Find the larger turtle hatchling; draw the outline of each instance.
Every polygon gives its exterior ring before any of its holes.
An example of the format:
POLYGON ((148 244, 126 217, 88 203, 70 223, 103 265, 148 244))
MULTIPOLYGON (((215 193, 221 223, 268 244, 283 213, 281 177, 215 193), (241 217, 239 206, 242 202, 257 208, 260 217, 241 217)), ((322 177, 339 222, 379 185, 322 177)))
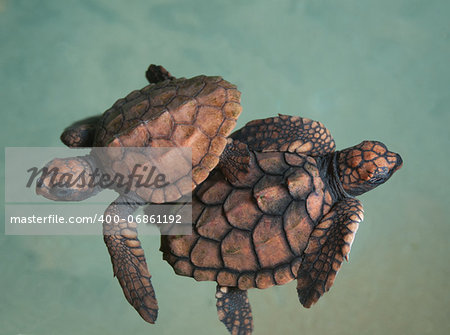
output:
POLYGON ((193 234, 183 236, 162 236, 161 250, 164 258, 171 264, 177 274, 192 277, 199 281, 214 281, 218 283, 216 295, 218 316, 232 334, 250 334, 253 327, 252 315, 247 293, 250 288, 264 289, 276 285, 282 285, 296 279, 299 300, 306 307, 313 305, 332 285, 344 259, 347 259, 358 225, 363 219, 363 207, 355 197, 374 188, 388 180, 403 164, 399 155, 388 150, 384 144, 376 141, 364 141, 356 146, 335 152, 335 143, 328 130, 319 122, 293 116, 281 115, 277 117, 253 121, 232 135, 217 167, 208 178, 194 191, 193 204, 193 234))
MULTIPOLYGON (((188 193, 206 179, 211 170, 217 165, 219 158, 227 143, 227 138, 234 127, 242 109, 240 103, 240 93, 235 86, 221 78, 201 75, 190 79, 175 78, 161 66, 150 65, 145 75, 151 84, 142 89, 131 92, 127 97, 119 100, 103 114, 80 121, 67 128, 60 137, 68 147, 115 147, 119 148, 136 147, 164 148, 169 147, 189 147, 192 151, 192 163, 183 171, 180 162, 168 162, 180 170, 177 179, 167 187, 151 188, 141 187, 132 189, 124 195, 115 183, 111 187, 119 192, 119 197, 105 210, 105 218, 114 218, 118 216, 121 220, 104 220, 103 227, 104 239, 111 257, 114 274, 118 279, 127 300, 147 322, 154 323, 157 317, 158 307, 157 302, 142 248, 137 236, 136 224, 128 221, 129 215, 135 211, 140 203, 162 203, 176 200, 188 193)), ((54 159, 45 166, 50 171, 56 168, 58 172, 55 179, 66 174, 78 176, 84 173, 91 174, 98 168, 105 171, 110 175, 120 172, 130 173, 130 166, 138 166, 137 155, 124 150, 126 154, 109 157, 108 164, 99 164, 98 150, 93 149, 89 155, 62 159, 54 159)), ((52 200, 67 201, 79 201, 94 195, 100 191, 100 187, 92 187, 87 183, 83 186, 77 183, 71 186, 52 183, 53 174, 41 179, 36 192, 52 200)), ((140 155, 141 160, 148 157, 140 155)))

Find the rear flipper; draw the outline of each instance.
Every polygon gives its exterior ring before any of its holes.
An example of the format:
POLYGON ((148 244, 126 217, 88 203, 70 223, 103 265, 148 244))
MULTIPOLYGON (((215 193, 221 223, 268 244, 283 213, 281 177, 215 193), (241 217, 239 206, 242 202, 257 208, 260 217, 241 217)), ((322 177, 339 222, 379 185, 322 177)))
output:
POLYGON ((61 135, 60 138, 63 143, 69 147, 92 147, 94 140, 98 122, 103 115, 99 115, 97 116, 91 117, 78 121, 67 127, 61 135))
POLYGON ((217 300, 216 306, 219 318, 225 325, 231 334, 236 335, 247 335, 252 333, 253 327, 253 322, 251 309, 247 295, 247 291, 236 288, 229 287, 217 286, 216 296, 217 300))
POLYGON ((165 68, 159 65, 157 65, 151 64, 147 70, 145 75, 150 84, 154 84, 167 80, 171 80, 175 79, 165 68))

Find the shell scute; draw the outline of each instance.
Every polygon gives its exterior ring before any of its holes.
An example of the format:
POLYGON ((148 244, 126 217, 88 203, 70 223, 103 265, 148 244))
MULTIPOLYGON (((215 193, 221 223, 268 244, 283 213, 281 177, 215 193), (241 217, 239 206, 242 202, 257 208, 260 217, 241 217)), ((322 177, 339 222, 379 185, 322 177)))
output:
POLYGON ((228 90, 227 91, 227 99, 232 102, 239 103, 240 103, 241 95, 241 93, 236 89, 230 89, 228 90))
POLYGON ((158 118, 154 119, 150 121, 145 125, 148 132, 151 138, 161 138, 168 139, 172 133, 174 124, 171 116, 168 111, 162 111, 158 118))
POLYGON ((223 266, 220 256, 219 242, 217 242, 201 238, 200 238, 193 248, 191 253, 190 258, 193 264, 199 267, 215 268, 219 268, 223 266))
MULTIPOLYGON (((176 274, 186 276, 192 276, 193 270, 193 266, 188 260, 180 259, 173 265, 174 270, 176 274)), ((170 260, 168 260, 169 262, 170 264, 170 260)))
POLYGON ((259 289, 263 289, 271 287, 275 285, 275 284, 272 273, 271 271, 260 271, 256 276, 256 285, 259 289))
POLYGON ((248 230, 252 229, 262 214, 254 202, 252 198, 252 194, 250 190, 246 190, 234 189, 231 193, 226 200, 223 206, 224 210, 226 216, 228 221, 235 227, 248 230))
POLYGON ((258 268, 258 262, 254 254, 252 243, 251 233, 249 232, 236 229, 233 229, 223 240, 221 244, 221 252, 225 267, 238 271, 256 271, 258 268))
POLYGON ((236 124, 236 120, 234 119, 225 119, 220 128, 218 134, 222 136, 227 136, 235 126, 236 124))
POLYGON ((303 166, 305 162, 305 156, 300 155, 291 153, 284 153, 285 159, 288 164, 292 166, 303 166))
POLYGON ((224 113, 227 118, 235 119, 241 114, 242 110, 242 106, 237 102, 231 101, 232 102, 227 102, 223 107, 223 109, 224 113))
POLYGON ((222 110, 216 107, 208 106, 201 106, 198 111, 197 116, 196 124, 204 133, 210 137, 212 137, 216 135, 224 119, 223 115, 222 110))
POLYGON ((196 100, 191 97, 181 95, 177 95, 167 106, 167 108, 176 123, 191 123, 197 113, 197 109, 198 105, 196 100))
POLYGON ((291 196, 286 188, 283 184, 283 176, 274 176, 266 175, 254 186, 254 196, 259 207, 264 213, 276 215, 281 215, 285 210, 289 204, 292 200, 291 196))
POLYGON ((222 107, 226 100, 226 91, 223 87, 219 86, 214 82, 211 82, 206 84, 202 91, 197 95, 196 94, 196 99, 200 105, 209 106, 222 107))
POLYGON ((189 85, 185 85, 179 86, 178 90, 178 94, 181 95, 192 97, 196 96, 202 91, 206 84, 205 81, 206 77, 201 75, 202 76, 197 76, 189 80, 189 85))
POLYGON ((206 179, 209 174, 209 170, 199 165, 192 169, 192 181, 197 185, 199 185, 202 181, 206 179))
POLYGON ((226 286, 233 287, 237 286, 237 284, 238 276, 236 272, 232 272, 227 270, 223 270, 219 272, 216 279, 218 283, 222 286, 226 286))
POLYGON ((126 102, 127 101, 132 101, 141 96, 142 96, 141 92, 139 90, 135 90, 131 92, 125 97, 126 102))
POLYGON ((317 221, 322 214, 323 194, 322 192, 317 193, 315 192, 311 192, 306 201, 306 206, 308 213, 312 220, 317 221))
POLYGON ((170 87, 163 87, 159 89, 156 89, 150 92, 150 102, 152 106, 167 106, 172 99, 177 95, 177 91, 176 87, 172 86, 168 86, 170 87))
POLYGON ((253 232, 253 239, 259 262, 263 268, 272 268, 278 265, 289 262, 293 255, 292 254, 285 238, 282 225, 282 219, 279 217, 275 217, 263 216, 256 226, 253 232))
POLYGON ((285 162, 283 158, 283 153, 279 152, 269 152, 262 154, 257 152, 255 153, 257 161, 259 166, 265 173, 274 174, 283 174, 285 170, 289 167, 285 162))
POLYGON ((195 269, 192 275, 196 281, 214 281, 217 275, 217 270, 211 269, 195 269))
POLYGON ((197 197, 204 203, 210 205, 219 204, 223 203, 228 195, 232 189, 231 185, 225 180, 221 174, 216 173, 204 182, 196 192, 197 197))
POLYGON ((286 234, 290 247, 294 251, 296 255, 301 255, 307 246, 310 235, 314 228, 313 223, 306 210, 306 206, 304 201, 293 201, 286 211, 283 216, 283 223, 286 234))
POLYGON ((118 141, 120 141, 120 145, 124 147, 143 146, 147 146, 149 142, 149 135, 147 129, 145 125, 141 123, 141 124, 135 126, 134 130, 127 133, 121 134, 123 135, 118 138, 118 141))
POLYGON ((277 285, 283 285, 295 279, 291 271, 290 264, 286 264, 284 265, 279 267, 274 270, 274 279, 277 285))
POLYGON ((194 234, 190 235, 176 236, 178 235, 167 236, 167 239, 169 244, 170 252, 177 256, 182 257, 189 257, 190 250, 191 250, 198 238, 198 235, 194 234))
POLYGON ((144 97, 142 97, 141 101, 135 101, 128 109, 127 113, 124 114, 124 117, 125 121, 139 120, 140 121, 142 116, 146 113, 149 108, 149 100, 144 97))
POLYGON ((250 288, 255 287, 255 277, 253 273, 242 273, 239 278, 238 281, 238 285, 239 289, 244 290, 246 290, 250 288))
POLYGON ((312 183, 310 175, 302 169, 295 169, 287 178, 287 184, 289 192, 294 199, 305 199, 312 189, 312 183))
POLYGON ((220 156, 224 149, 226 145, 227 141, 225 137, 214 137, 211 142, 210 151, 211 154, 215 155, 220 156))
POLYGON ((199 218, 195 226, 199 234, 204 237, 218 241, 221 241, 223 238, 229 231, 232 227, 228 224, 226 220, 222 214, 222 206, 213 206, 205 208, 205 209, 199 218))

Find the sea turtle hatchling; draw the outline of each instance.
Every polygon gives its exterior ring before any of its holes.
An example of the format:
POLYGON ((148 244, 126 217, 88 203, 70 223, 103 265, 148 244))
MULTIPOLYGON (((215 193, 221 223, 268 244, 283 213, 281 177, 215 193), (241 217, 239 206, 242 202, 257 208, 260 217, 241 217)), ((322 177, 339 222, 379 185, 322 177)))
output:
MULTIPOLYGON (((128 96, 115 102, 113 106, 101 115, 80 121, 67 128, 61 136, 61 140, 69 147, 94 147, 89 155, 62 159, 54 159, 46 165, 47 170, 58 172, 41 178, 37 186, 37 193, 53 200, 66 201, 77 201, 85 199, 100 191, 100 187, 91 187, 90 183, 70 185, 52 182, 67 174, 78 176, 85 172, 90 175, 98 168, 112 176, 116 172, 129 172, 130 166, 137 164, 137 155, 124 150, 125 154, 110 157, 106 164, 99 164, 99 160, 97 147, 121 148, 134 147, 188 147, 192 149, 192 163, 188 162, 188 168, 180 172, 177 179, 166 187, 134 188, 125 195, 115 184, 110 187, 116 189, 120 195, 105 211, 103 226, 104 239, 111 257, 114 274, 118 279, 127 300, 147 322, 154 323, 157 317, 158 306, 143 251, 137 236, 136 223, 128 222, 128 218, 137 208, 139 203, 161 203, 173 201, 188 193, 206 179, 211 170, 216 166, 227 143, 227 138, 234 127, 242 109, 240 103, 240 93, 234 85, 217 76, 199 76, 189 79, 175 78, 161 66, 150 65, 145 75, 151 84, 142 89, 131 92, 128 96), (120 217, 120 224, 114 220, 105 220, 116 216, 120 217)), ((172 160, 171 164, 179 169, 181 164, 172 160)))
POLYGON ((335 143, 328 130, 319 122, 300 117, 281 115, 277 117, 253 121, 232 135, 217 167, 210 175, 194 192, 192 207, 193 217, 193 234, 184 236, 162 236, 161 249, 164 259, 170 263, 177 274, 192 277, 199 281, 214 281, 218 284, 216 293, 218 316, 232 334, 249 334, 252 330, 252 315, 246 291, 251 288, 263 289, 276 285, 283 285, 297 278, 297 292, 301 303, 306 307, 313 305, 332 285, 344 259, 348 259, 349 252, 359 223, 363 220, 363 207, 355 197, 374 188, 388 180, 403 164, 400 155, 389 151, 384 144, 376 141, 364 141, 356 146, 335 152, 335 143))

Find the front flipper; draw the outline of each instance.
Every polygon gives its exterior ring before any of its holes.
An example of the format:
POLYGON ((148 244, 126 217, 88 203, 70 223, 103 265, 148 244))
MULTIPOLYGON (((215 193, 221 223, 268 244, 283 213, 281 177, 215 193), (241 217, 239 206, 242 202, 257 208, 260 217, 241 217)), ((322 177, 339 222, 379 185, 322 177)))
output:
POLYGON ((136 224, 127 220, 129 215, 133 213, 137 207, 135 204, 128 202, 124 197, 120 197, 109 206, 105 212, 103 228, 104 240, 107 246, 113 266, 113 271, 121 286, 127 300, 138 312, 144 320, 150 323, 154 323, 157 317, 158 311, 158 306, 153 287, 151 283, 151 276, 148 270, 143 250, 137 236, 136 224), (117 222, 117 218, 120 218, 119 222, 117 222))
POLYGON ((251 334, 253 329, 253 322, 251 309, 247 294, 247 291, 236 288, 228 287, 222 287, 218 285, 216 292, 217 303, 216 304, 219 320, 223 322, 231 334, 236 335, 244 335, 251 334))
POLYGON ((328 129, 322 123, 309 119, 296 116, 280 115, 279 116, 265 119, 254 120, 248 123, 242 128, 231 135, 231 138, 236 139, 247 144, 250 150, 257 151, 275 151, 294 152, 311 156, 321 156, 335 151, 335 143, 328 129))
POLYGON ((60 137, 62 142, 69 147, 92 147, 98 122, 103 115, 97 115, 99 116, 90 117, 76 122, 71 125, 64 130, 60 137))
POLYGON ((304 307, 310 308, 321 296, 330 289, 341 266, 344 258, 348 261, 348 256, 356 232, 360 223, 363 219, 363 209, 361 204, 357 199, 351 198, 346 198, 336 203, 331 210, 320 222, 315 228, 311 235, 306 250, 305 248, 304 257, 298 272, 298 281, 297 290, 300 301, 304 307))
POLYGON ((171 80, 175 79, 165 68, 159 65, 157 65, 151 64, 147 70, 146 73, 146 77, 149 82, 149 83, 154 84, 167 80, 171 80))

